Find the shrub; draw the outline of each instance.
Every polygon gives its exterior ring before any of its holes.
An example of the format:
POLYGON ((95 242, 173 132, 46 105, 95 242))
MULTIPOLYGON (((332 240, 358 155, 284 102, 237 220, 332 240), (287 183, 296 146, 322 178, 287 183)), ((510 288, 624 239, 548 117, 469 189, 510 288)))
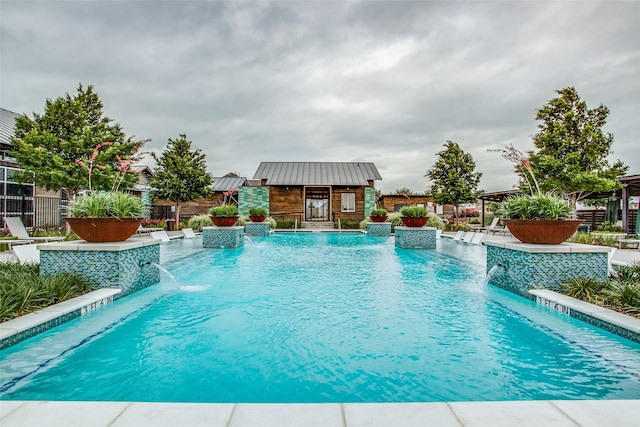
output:
POLYGON ((93 290, 93 286, 76 275, 69 273, 60 274, 55 276, 43 278, 39 277, 39 265, 22 265, 15 263, 0 263, 0 305, 0 321, 4 321, 86 293, 93 290))
POLYGON ((268 214, 268 210, 266 208, 262 207, 254 207, 249 210, 249 215, 261 216, 265 216, 265 218, 268 214))
POLYGON ((426 224, 427 227, 431 227, 443 230, 445 229, 445 224, 443 220, 438 216, 436 214, 430 213, 428 215, 428 220, 426 224))
POLYGON ((270 227, 270 229, 275 229, 277 226, 277 222, 274 218, 270 217, 268 217, 264 220, 269 223, 270 227))
POLYGON ((192 217, 188 221, 188 228, 192 228, 196 232, 202 232, 203 227, 208 226, 212 226, 213 224, 209 216, 207 215, 200 215, 192 217))
POLYGON ((622 227, 616 225, 608 221, 604 221, 596 230, 598 231, 609 232, 623 232, 623 231, 622 227))
POLYGON ((412 206, 404 206, 406 207, 401 208, 400 214, 404 217, 408 217, 421 218, 427 217, 428 213, 426 209, 424 207, 412 206))
POLYGON ((560 288, 563 293, 571 297, 575 298, 594 304, 603 305, 606 300, 604 291, 610 286, 608 282, 589 277, 585 278, 572 278, 567 282, 561 284, 560 288))
POLYGON ((372 210, 369 215, 370 217, 375 216, 379 217, 388 215, 388 212, 384 209, 374 209, 376 210, 372 210))
POLYGON ((276 222, 276 228, 281 229, 293 229, 295 226, 295 220, 293 219, 284 219, 276 222))
POLYGON ((237 206, 233 205, 223 205, 219 206, 213 206, 209 211, 210 216, 223 217, 231 217, 238 216, 238 210, 237 206))
POLYGON ((551 220, 568 219, 571 215, 571 207, 564 199, 553 194, 537 194, 533 195, 518 195, 508 197, 500 206, 497 211, 497 214, 506 219, 538 219, 551 220))
POLYGON ((140 218, 147 212, 141 198, 129 193, 117 192, 100 193, 92 192, 78 198, 69 205, 69 212, 71 216, 76 218, 87 217, 99 217, 140 218))
MULTIPOLYGON (((359 222, 350 220, 341 220, 340 223, 341 229, 358 229, 360 224, 359 222)), ((337 223, 336 226, 337 228, 337 223)))

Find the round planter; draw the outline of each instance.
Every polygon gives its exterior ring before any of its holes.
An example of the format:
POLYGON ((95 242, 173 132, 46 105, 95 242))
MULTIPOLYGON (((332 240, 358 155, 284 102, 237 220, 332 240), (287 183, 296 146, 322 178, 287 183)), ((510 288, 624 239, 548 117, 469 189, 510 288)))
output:
POLYGON ((384 222, 387 220, 388 216, 371 216, 370 218, 372 222, 384 222))
POLYGON ((424 226, 427 222, 428 221, 428 217, 401 217, 401 219, 404 225, 408 227, 420 227, 424 226))
POLYGON ((119 242, 124 241, 136 233, 144 218, 115 218, 111 217, 97 218, 64 218, 71 228, 76 234, 87 242, 119 242))
POLYGON ((559 244, 564 242, 569 238, 577 231, 579 226, 584 221, 580 220, 504 220, 505 225, 514 237, 523 243, 542 244, 559 244))
POLYGON ((264 222, 266 218, 266 216, 260 215, 249 215, 250 220, 253 222, 264 222))
POLYGON ((233 226, 237 222, 238 218, 237 216, 232 217, 216 216, 210 216, 211 219, 214 224, 215 225, 221 227, 226 227, 233 226))

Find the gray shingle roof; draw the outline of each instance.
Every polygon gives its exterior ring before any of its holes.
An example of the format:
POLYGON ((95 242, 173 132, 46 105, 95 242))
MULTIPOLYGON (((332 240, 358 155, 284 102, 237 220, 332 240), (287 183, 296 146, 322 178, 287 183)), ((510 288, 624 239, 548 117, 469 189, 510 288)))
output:
POLYGON ((236 189, 244 185, 247 180, 246 177, 230 176, 226 176, 222 177, 214 177, 213 192, 222 192, 227 191, 232 188, 236 189))
POLYGON ((14 134, 15 126, 15 120, 21 115, 2 108, 0 108, 0 145, 10 145, 10 141, 14 134))
POLYGON ((368 185, 369 181, 382 179, 374 163, 351 162, 262 162, 254 175, 254 179, 266 180, 266 185, 350 185, 355 186, 368 185))

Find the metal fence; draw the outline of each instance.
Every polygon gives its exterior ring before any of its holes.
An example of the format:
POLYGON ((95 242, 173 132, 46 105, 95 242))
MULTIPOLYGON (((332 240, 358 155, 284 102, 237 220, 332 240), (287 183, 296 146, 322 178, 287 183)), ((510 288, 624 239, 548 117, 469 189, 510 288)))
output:
MULTIPOLYGON (((4 217, 14 217, 19 216, 26 227, 46 228, 49 227, 62 227, 65 223, 64 219, 67 215, 68 200, 63 198, 47 197, 11 196, 0 195, 0 214, 4 217)), ((4 223, 0 225, 4 228, 4 223)))

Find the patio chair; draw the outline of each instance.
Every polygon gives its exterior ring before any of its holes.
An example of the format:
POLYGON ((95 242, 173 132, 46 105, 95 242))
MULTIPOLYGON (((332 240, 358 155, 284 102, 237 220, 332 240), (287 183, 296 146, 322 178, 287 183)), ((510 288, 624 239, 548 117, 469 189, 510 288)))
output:
POLYGON ((11 235, 18 237, 18 239, 23 240, 29 240, 39 242, 60 241, 64 240, 64 236, 57 236, 35 237, 29 236, 29 235, 20 217, 4 217, 4 221, 11 235))
POLYGON ((17 258, 20 264, 40 264, 40 252, 37 248, 38 244, 23 244, 25 245, 20 245, 13 248, 13 253, 17 258))

